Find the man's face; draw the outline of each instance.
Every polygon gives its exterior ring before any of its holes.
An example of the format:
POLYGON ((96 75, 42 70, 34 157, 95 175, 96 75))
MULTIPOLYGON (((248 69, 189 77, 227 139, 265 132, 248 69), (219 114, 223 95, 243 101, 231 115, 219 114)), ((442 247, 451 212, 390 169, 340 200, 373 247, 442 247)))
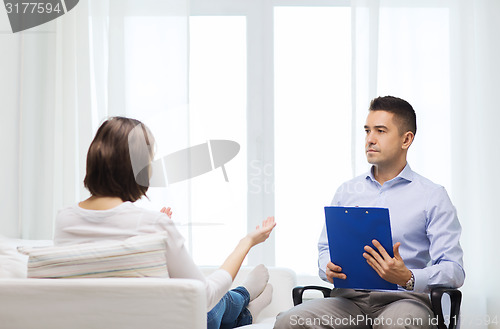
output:
POLYGON ((370 164, 386 166, 397 162, 404 154, 403 144, 404 142, 404 136, 400 135, 398 128, 393 120, 394 114, 381 110, 376 111, 370 111, 367 117, 365 127, 366 136, 365 141, 365 149, 367 160, 370 164))

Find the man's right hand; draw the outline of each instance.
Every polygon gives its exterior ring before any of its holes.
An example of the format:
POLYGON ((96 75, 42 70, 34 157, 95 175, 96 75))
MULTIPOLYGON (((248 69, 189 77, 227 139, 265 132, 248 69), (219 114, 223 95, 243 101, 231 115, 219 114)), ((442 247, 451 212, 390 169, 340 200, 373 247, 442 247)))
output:
POLYGON ((333 278, 344 279, 346 279, 346 275, 340 271, 342 271, 342 268, 339 266, 331 262, 330 261, 327 265, 326 270, 326 275, 329 282, 333 283, 333 278))

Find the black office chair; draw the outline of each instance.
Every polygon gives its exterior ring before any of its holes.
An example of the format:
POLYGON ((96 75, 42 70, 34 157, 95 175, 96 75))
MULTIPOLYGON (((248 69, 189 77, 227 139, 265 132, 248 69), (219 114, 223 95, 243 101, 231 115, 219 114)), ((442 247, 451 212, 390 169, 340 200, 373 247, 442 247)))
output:
MULTIPOLYGON (((456 328, 459 314, 462 295, 459 290, 451 288, 433 288, 430 292, 432 309, 437 319, 438 329, 452 329, 456 328), (445 325, 441 302, 443 294, 449 294, 451 303, 450 312, 450 319, 448 327, 445 325)), ((320 290, 325 298, 329 297, 332 289, 330 288, 318 286, 301 286, 293 288, 292 295, 294 305, 302 304, 303 294, 305 290, 320 290)))

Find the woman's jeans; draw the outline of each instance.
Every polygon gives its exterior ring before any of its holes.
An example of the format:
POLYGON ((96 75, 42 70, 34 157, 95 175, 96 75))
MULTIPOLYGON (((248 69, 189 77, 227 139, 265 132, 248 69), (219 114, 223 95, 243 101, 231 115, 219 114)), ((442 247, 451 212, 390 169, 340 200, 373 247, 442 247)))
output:
POLYGON ((250 298, 249 294, 246 288, 241 286, 227 292, 216 305, 216 306, 207 313, 207 329, 216 329, 220 328, 225 329, 233 328, 253 323, 252 322, 252 316, 247 308, 250 298))

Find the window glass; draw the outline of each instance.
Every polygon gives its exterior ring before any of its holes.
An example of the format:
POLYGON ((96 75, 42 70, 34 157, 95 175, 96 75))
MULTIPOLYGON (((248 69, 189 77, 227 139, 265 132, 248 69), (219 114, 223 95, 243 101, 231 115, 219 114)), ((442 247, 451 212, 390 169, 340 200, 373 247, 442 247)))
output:
POLYGON ((378 81, 379 95, 392 95, 400 97, 410 102, 416 111, 417 119, 417 132, 415 140, 408 154, 408 161, 414 170, 451 191, 451 154, 450 105, 450 52, 449 39, 450 33, 449 8, 414 8, 387 7, 381 9, 379 23, 379 56, 378 81))
POLYGON ((204 143, 212 139, 231 140, 240 144, 240 151, 225 167, 229 182, 226 182, 221 167, 191 180, 191 205, 193 257, 197 264, 220 265, 246 232, 247 211, 246 206, 247 177, 246 156, 246 91, 247 87, 246 60, 246 18, 242 16, 195 16, 190 18, 190 77, 189 81, 190 103, 190 139, 193 145, 204 143))
POLYGON ((324 206, 329 205, 339 184, 352 176, 350 159, 351 151, 351 114, 350 90, 351 72, 350 9, 339 7, 276 7, 274 13, 275 131, 275 185, 276 215, 279 226, 276 231, 276 265, 292 268, 295 272, 315 275, 317 271, 317 241, 324 222, 324 206))

